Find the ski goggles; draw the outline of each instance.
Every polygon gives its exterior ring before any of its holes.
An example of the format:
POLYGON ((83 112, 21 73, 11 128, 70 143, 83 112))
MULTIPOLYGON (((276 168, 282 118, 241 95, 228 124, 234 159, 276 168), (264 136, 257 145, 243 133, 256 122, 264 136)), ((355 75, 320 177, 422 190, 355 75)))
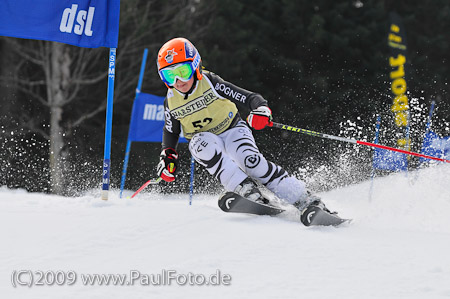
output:
POLYGON ((182 80, 180 81, 186 82, 190 80, 195 72, 195 70, 191 62, 183 62, 185 63, 180 63, 173 66, 167 67, 159 71, 159 74, 163 82, 170 86, 174 85, 177 79, 182 80))

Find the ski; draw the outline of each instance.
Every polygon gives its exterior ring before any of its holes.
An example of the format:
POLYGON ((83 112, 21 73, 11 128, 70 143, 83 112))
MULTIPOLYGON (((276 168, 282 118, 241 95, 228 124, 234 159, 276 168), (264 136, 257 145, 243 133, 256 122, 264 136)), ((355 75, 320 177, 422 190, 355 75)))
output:
MULTIPOLYGON (((225 212, 242 213, 261 215, 266 215, 275 216, 287 210, 283 207, 277 206, 270 204, 265 204, 252 201, 233 192, 227 192, 221 196, 218 202, 219 207, 225 212)), ((330 213, 314 205, 311 205, 303 210, 300 216, 300 221, 306 226, 338 226, 344 223, 350 223, 352 219, 345 219, 340 217, 334 213, 330 213)))
POLYGON ((303 210, 300 217, 302 223, 306 226, 338 226, 344 223, 350 223, 352 219, 345 219, 338 216, 337 214, 328 212, 323 210, 317 206, 312 205, 303 210))
POLYGON ((259 215, 277 215, 285 211, 284 209, 268 204, 259 203, 252 201, 233 192, 228 192, 221 196, 218 203, 220 208, 225 212, 244 213, 254 214, 259 215))

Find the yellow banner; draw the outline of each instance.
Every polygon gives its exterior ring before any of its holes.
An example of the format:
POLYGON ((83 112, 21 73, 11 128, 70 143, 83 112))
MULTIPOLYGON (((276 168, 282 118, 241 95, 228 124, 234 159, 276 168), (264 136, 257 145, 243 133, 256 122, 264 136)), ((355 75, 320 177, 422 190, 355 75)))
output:
POLYGON ((409 100, 407 94, 407 85, 405 77, 406 53, 406 37, 400 16, 395 13, 390 13, 390 30, 388 36, 388 44, 391 50, 389 61, 391 68, 390 74, 391 84, 391 91, 393 95, 393 100, 391 106, 391 110, 394 114, 395 118, 395 124, 399 129, 400 133, 397 142, 397 146, 406 150, 410 150, 410 140, 408 132, 409 128, 409 100))

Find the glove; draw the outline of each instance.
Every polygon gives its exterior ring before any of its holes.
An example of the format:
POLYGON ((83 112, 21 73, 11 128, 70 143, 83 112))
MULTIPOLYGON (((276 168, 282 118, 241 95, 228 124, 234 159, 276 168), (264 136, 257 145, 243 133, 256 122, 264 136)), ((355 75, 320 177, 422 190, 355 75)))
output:
POLYGON ((175 175, 174 175, 177 169, 177 163, 178 155, 176 151, 174 149, 170 148, 165 148, 167 149, 163 149, 160 155, 160 162, 158 163, 157 170, 158 176, 159 176, 164 180, 168 182, 171 182, 175 180, 175 175))
POLYGON ((265 106, 261 106, 257 108, 253 110, 252 110, 247 118, 247 121, 250 126, 251 127, 257 130, 259 130, 263 129, 267 126, 273 126, 271 109, 269 107, 265 106))

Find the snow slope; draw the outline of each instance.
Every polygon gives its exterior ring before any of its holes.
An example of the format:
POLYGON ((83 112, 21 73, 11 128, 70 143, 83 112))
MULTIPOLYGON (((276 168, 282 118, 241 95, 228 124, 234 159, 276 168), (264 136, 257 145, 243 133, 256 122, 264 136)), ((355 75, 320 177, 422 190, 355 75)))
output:
MULTIPOLYGON (((335 228, 307 228, 295 221, 297 215, 292 211, 282 218, 224 213, 217 207, 217 196, 195 195, 193 205, 189 207, 186 194, 168 196, 146 193, 132 200, 120 199, 114 191, 109 202, 100 201, 98 193, 76 198, 67 198, 0 188, 0 298, 315 298, 450 298, 450 166, 440 165, 420 171, 375 179, 372 198, 369 202, 370 181, 360 184, 320 194, 329 207, 354 220, 350 226, 335 228), (224 274, 232 275, 231 285, 212 286, 168 285, 89 286, 83 285, 80 278, 81 274, 129 273, 134 269, 143 274, 157 274, 165 270, 174 270, 181 274, 214 274, 218 269, 224 274), (11 277, 14 270, 49 271, 76 271, 78 281, 70 286, 12 286, 11 277)), ((21 279, 27 280, 27 273, 21 279)))

